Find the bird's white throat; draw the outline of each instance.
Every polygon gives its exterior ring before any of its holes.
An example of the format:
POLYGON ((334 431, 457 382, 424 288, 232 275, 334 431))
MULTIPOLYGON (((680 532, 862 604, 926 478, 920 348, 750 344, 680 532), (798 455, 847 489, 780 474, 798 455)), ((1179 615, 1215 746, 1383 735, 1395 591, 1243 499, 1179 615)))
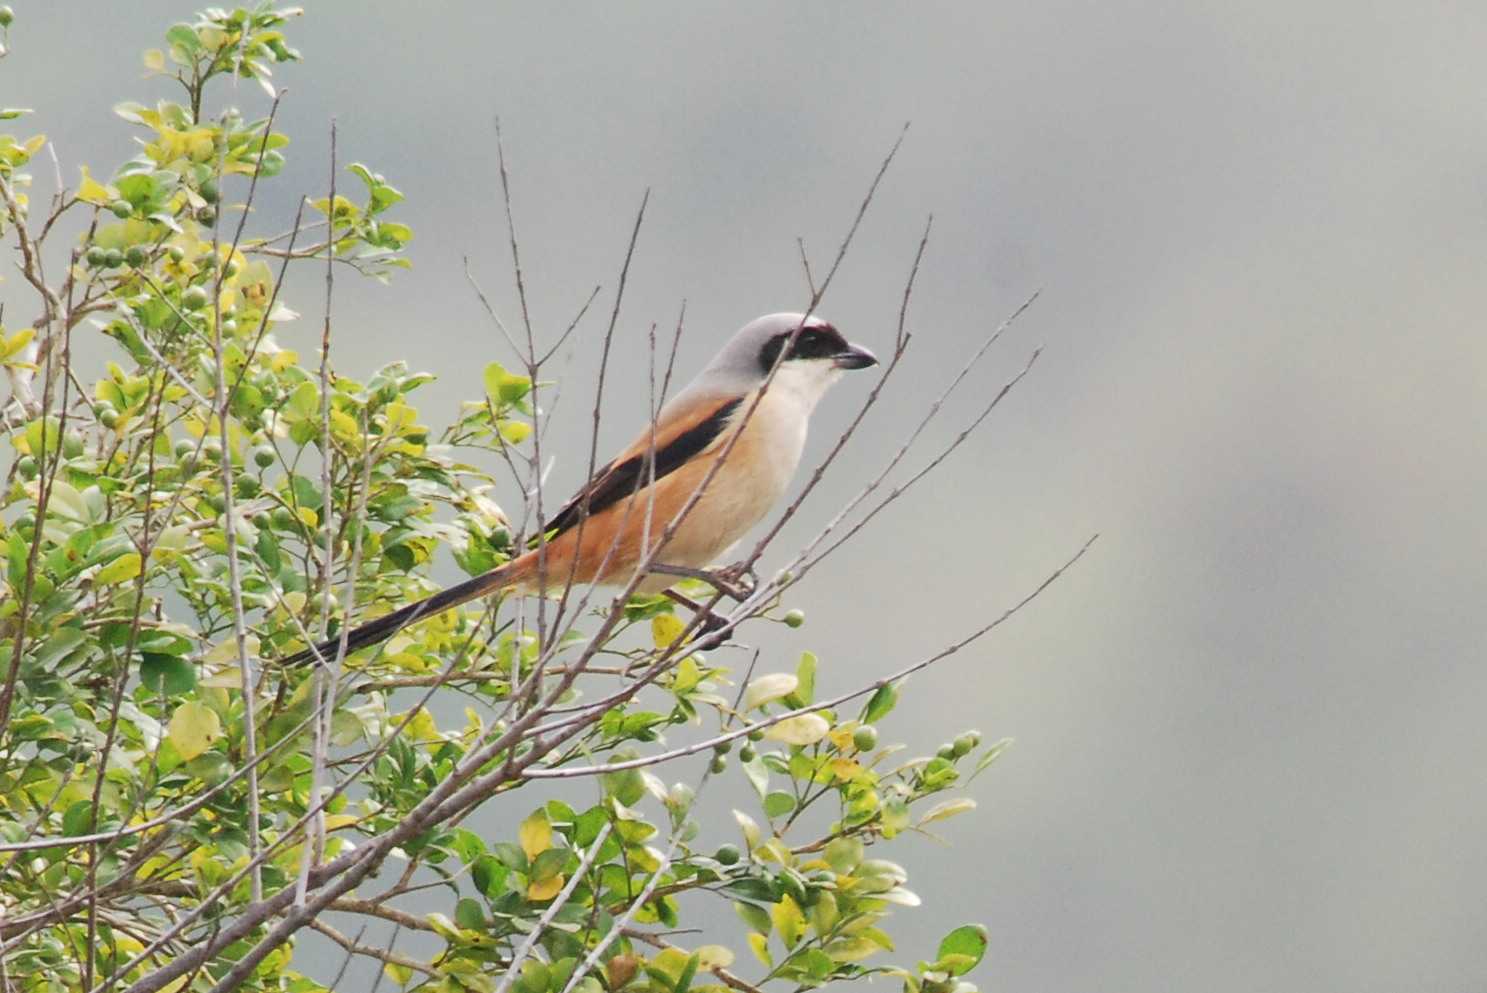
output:
POLYGON ((800 417, 807 418, 830 387, 842 377, 844 371, 829 359, 798 359, 785 362, 779 369, 769 387, 767 395, 794 406, 800 417))

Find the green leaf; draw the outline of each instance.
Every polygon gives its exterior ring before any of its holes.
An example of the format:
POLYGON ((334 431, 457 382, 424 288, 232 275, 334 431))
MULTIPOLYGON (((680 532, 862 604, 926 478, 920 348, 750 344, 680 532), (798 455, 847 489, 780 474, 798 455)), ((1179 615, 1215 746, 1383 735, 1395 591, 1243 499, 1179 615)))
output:
POLYGON ((756 754, 752 760, 745 762, 740 762, 740 766, 762 802, 768 793, 768 786, 769 774, 762 757, 756 754))
POLYGON ((535 959, 529 958, 522 966, 521 975, 514 984, 514 989, 519 993, 546 993, 551 983, 551 972, 547 965, 535 959))
POLYGON ((489 855, 481 855, 472 866, 472 879, 480 892, 489 897, 497 896, 503 887, 509 870, 496 857, 489 855))
POLYGON ((153 693, 175 696, 188 693, 195 688, 197 680, 196 667, 188 660, 178 656, 143 652, 140 668, 140 678, 143 685, 153 693))
POLYGON ((189 25, 183 23, 174 25, 168 29, 165 36, 170 45, 182 47, 188 54, 194 54, 200 50, 202 44, 195 31, 189 25))
POLYGON ((833 840, 827 845, 823 853, 824 858, 834 871, 839 874, 849 874, 861 863, 864 856, 864 844, 858 837, 841 837, 833 840))
POLYGON ((786 697, 785 703, 793 709, 805 706, 813 701, 815 681, 818 660, 814 653, 807 651, 802 653, 796 672, 797 688, 786 697))
POLYGON ((952 976, 959 976, 966 974, 980 962, 986 951, 989 940, 987 929, 980 924, 967 924, 952 930, 941 942, 937 951, 937 959, 952 976), (945 961, 952 956, 957 958, 951 962, 945 961))
POLYGON ((472 930, 483 930, 486 924, 484 912, 479 902, 472 898, 465 897, 458 900, 455 910, 455 922, 460 927, 472 930))
POLYGON ((896 705, 898 697, 898 692, 895 684, 885 684, 877 689, 870 699, 865 709, 862 719, 863 723, 875 723, 888 714, 896 705))
POLYGON ((499 405, 515 403, 527 394, 531 388, 531 380, 527 377, 511 373, 499 362, 491 362, 484 368, 483 379, 486 392, 491 401, 499 405))
POLYGON ((688 959, 673 988, 675 993, 687 993, 696 974, 700 960, 699 956, 695 951, 688 959))
POLYGON ((62 826, 63 835, 69 837, 77 836, 89 833, 92 826, 92 805, 90 800, 83 799, 75 802, 69 806, 64 814, 62 826))
POLYGON ((528 871, 529 865, 527 857, 522 848, 515 844, 508 842, 497 842, 492 847, 493 854, 501 863, 511 869, 524 874, 528 871))
POLYGON ((739 901, 734 901, 734 908, 739 917, 755 932, 766 935, 772 931, 772 923, 769 913, 755 904, 739 901))
POLYGON ((566 864, 568 860, 568 850, 559 848, 545 850, 532 860, 529 876, 533 882, 545 881, 558 875, 566 864))
POLYGON ((792 794, 782 791, 774 791, 765 796, 763 803, 765 813, 771 818, 780 817, 793 811, 796 807, 796 800, 792 794))
POLYGON ((987 747, 977 762, 971 775, 967 781, 971 781, 1001 756, 1001 755, 1013 742, 1013 738, 1005 738, 987 747))

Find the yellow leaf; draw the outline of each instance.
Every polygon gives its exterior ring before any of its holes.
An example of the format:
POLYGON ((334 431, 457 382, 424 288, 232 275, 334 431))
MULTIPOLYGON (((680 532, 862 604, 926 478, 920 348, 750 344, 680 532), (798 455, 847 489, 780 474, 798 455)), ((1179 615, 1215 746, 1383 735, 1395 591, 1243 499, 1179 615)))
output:
POLYGON ((440 736, 434 719, 427 709, 420 707, 406 726, 405 732, 413 742, 428 742, 440 740, 440 736))
POLYGON ((848 937, 831 942, 824 949, 826 953, 834 962, 857 962, 874 954, 881 950, 877 943, 868 938, 860 937, 848 937))
POLYGON ((806 927, 805 917, 799 906, 790 895, 784 894, 771 910, 771 917, 775 928, 781 936, 787 948, 793 947, 804 934, 806 927))
POLYGON ((562 889, 566 878, 560 873, 548 879, 537 882, 533 882, 528 886, 527 897, 531 900, 549 900, 556 896, 562 889))
POLYGON ((386 406, 383 413, 385 418, 387 430, 392 433, 400 433, 406 428, 411 426, 415 423, 417 414, 415 409, 408 405, 399 401, 394 401, 386 406))
POLYGON ((188 701, 176 709, 168 725, 168 738, 184 761, 189 761, 206 751, 222 732, 220 720, 215 711, 198 701, 188 701))
POLYGON ((143 52, 143 62, 146 68, 153 72, 163 72, 165 68, 165 57, 163 52, 158 49, 151 49, 143 52))
POLYGON ((313 528, 317 527, 319 523, 319 517, 315 511, 307 507, 302 506, 297 509, 297 515, 302 522, 308 527, 313 528))
POLYGON ((8 358, 18 353, 35 337, 36 328, 24 328, 5 338, 3 346, 0 350, 0 358, 8 358))
POLYGON ((528 859, 535 859, 538 855, 552 847, 552 830, 545 811, 539 809, 521 823, 518 832, 518 840, 528 859))
POLYGON ((120 556, 107 565, 100 569, 96 576, 96 582, 100 585, 110 585, 120 583, 137 577, 141 573, 142 560, 140 554, 135 552, 129 552, 120 556))
POLYGON ((773 963, 768 948, 768 936, 755 932, 751 932, 745 937, 751 949, 761 963, 767 967, 772 967, 773 963))
POLYGON ((752 849, 758 845, 762 835, 761 830, 756 822, 746 814, 734 808, 733 814, 743 833, 747 846, 752 849))
POLYGON ((854 779, 862 770, 862 766, 852 759, 841 757, 835 757, 829 764, 831 770, 838 780, 845 782, 854 779))
POLYGON ((741 712, 746 712, 764 704, 779 699, 792 693, 798 688, 798 679, 794 674, 780 673, 771 673, 757 677, 751 681, 740 705, 741 712))
POLYGON ((919 822, 921 826, 951 817, 972 810, 976 808, 976 800, 969 798, 960 798, 943 801, 931 808, 919 822))
POLYGON ((653 639, 656 648, 663 649, 673 644, 682 634, 686 626, 680 619, 670 614, 663 614, 653 617, 651 622, 653 639))
POLYGON ((829 723, 817 714, 806 714, 790 718, 778 723, 766 730, 765 735, 767 739, 801 746, 813 744, 826 736, 830 729, 829 723))
MULTIPOLYGON (((213 647, 202 659, 203 663, 214 664, 220 664, 238 661, 238 651, 235 637, 226 640, 213 647)), ((254 635, 248 635, 245 640, 245 646, 247 653, 250 658, 258 656, 261 644, 259 638, 254 635)))
POLYGON ((332 429, 339 435, 346 439, 353 440, 360 437, 360 430, 355 420, 349 415, 341 411, 333 409, 329 412, 332 429))
POLYGON ((499 422, 498 429, 501 436, 508 444, 518 445, 532 434, 532 426, 528 422, 512 419, 504 419, 499 422))
POLYGON ((102 185, 92 178, 87 166, 81 166, 82 180, 77 194, 77 198, 86 202, 104 207, 121 197, 115 187, 102 185))
POLYGON ((716 968, 726 968, 734 962, 735 957, 733 952, 725 946, 717 945, 704 945, 694 950, 699 960, 699 968, 709 970, 716 968))

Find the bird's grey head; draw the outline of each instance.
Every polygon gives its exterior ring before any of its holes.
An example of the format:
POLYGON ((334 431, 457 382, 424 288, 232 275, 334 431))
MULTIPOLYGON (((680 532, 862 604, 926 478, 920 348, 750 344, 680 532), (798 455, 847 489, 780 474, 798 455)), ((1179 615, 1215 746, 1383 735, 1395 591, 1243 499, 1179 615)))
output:
POLYGON ((877 359, 869 349, 848 342, 828 321, 814 315, 808 318, 804 314, 784 312, 764 316, 747 324, 732 337, 698 379, 714 389, 743 393, 759 387, 778 362, 779 368, 770 390, 801 391, 811 404, 846 370, 861 369, 877 364, 877 359))

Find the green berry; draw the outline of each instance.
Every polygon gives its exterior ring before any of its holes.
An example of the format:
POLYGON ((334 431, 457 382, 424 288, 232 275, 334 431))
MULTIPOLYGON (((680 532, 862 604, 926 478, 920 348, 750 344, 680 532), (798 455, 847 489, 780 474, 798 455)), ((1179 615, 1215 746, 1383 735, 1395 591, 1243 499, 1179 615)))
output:
POLYGON ((710 771, 714 774, 719 774, 724 773, 728 765, 726 756, 720 755, 714 755, 710 764, 710 771))
POLYGON ((117 427, 119 420, 119 415, 117 411, 110 406, 97 416, 100 423, 106 428, 111 429, 117 427))
POLYGON ((973 750, 975 746, 975 741, 970 733, 966 733, 957 737, 954 741, 952 746, 955 758, 963 757, 973 750))
POLYGON ((725 866, 731 866, 736 864, 741 860, 742 854, 737 846, 730 844, 723 844, 715 852, 713 857, 716 861, 725 866))
POLYGON ((186 254, 185 249, 179 245, 171 245, 168 250, 169 257, 173 262, 178 263, 184 261, 186 254))
POLYGON ((218 202, 219 196, 219 191, 216 183, 213 179, 209 178, 201 183, 199 190, 200 197, 208 203, 214 204, 218 202))
POLYGON ((36 459, 30 455, 26 455, 19 459, 17 464, 17 468, 21 476, 25 479, 29 480, 35 477, 39 471, 39 465, 36 459))
POLYGON ((266 511, 259 511, 253 515, 252 520, 253 524, 258 528, 262 530, 269 530, 272 526, 272 517, 270 513, 266 511))
POLYGON ((219 462, 222 456, 222 451, 221 442, 215 438, 208 438, 204 444, 202 450, 205 457, 212 462, 219 462))
POLYGON ((791 628, 800 628, 805 622, 805 614, 803 610, 797 609, 792 609, 785 614, 783 619, 785 624, 791 628))
POLYGON ((756 729, 748 732, 748 739, 753 742, 757 742, 763 740, 764 736, 764 731, 760 729, 756 729))
POLYGON ((237 275, 240 270, 239 264, 234 259, 229 259, 223 267, 223 272, 224 278, 231 278, 237 275))
POLYGON ((208 301, 208 293, 203 287, 197 286, 188 287, 182 294, 181 299, 182 306, 189 310, 198 310, 205 307, 208 301))
POLYGON ((956 757, 953 744, 944 744, 937 751, 937 757, 947 760, 951 760, 956 757))
POLYGON ((194 452, 196 447, 194 442, 189 439, 181 439, 174 445, 174 453, 177 459, 183 459, 191 456, 194 452))
POLYGON ((215 270, 218 264, 218 256, 209 251, 203 253, 197 261, 200 268, 204 271, 211 271, 215 270))
POLYGON ((79 434, 72 432, 68 432, 63 439, 63 451, 65 456, 69 458, 75 458, 82 455, 85 447, 83 439, 79 434))
POLYGON ((865 724, 860 726, 853 732, 853 744, 858 751, 870 751, 876 747, 878 739, 877 730, 871 725, 865 724))
POLYGON ((271 515, 275 529, 286 530, 299 526, 299 520, 295 514, 287 508, 281 506, 274 509, 271 515))
POLYGON ((215 512, 220 513, 225 509, 226 503, 225 497, 220 493, 212 493, 205 498, 205 501, 215 512))
POLYGON ((196 211, 195 217, 198 222, 209 227, 215 225, 217 218, 217 213, 216 209, 210 206, 204 206, 196 211))
POLYGON ((244 498, 251 498, 257 495, 261 490, 261 483, 253 476, 244 475, 237 480, 236 487, 236 491, 238 495, 244 498))
POLYGON ((124 219, 130 218, 134 212, 132 204, 128 201, 121 198, 110 203, 108 208, 117 218, 124 219))
POLYGON ((140 246, 132 246, 125 251, 125 260, 131 267, 138 268, 144 266, 148 260, 148 253, 140 246))
POLYGON ((273 465, 277 459, 277 455, 273 447, 266 444, 262 444, 255 448, 253 452, 253 458, 256 465, 261 468, 267 468, 273 465))
POLYGON ((718 755, 726 755, 732 750, 732 739, 720 742, 714 746, 714 753, 718 755))
POLYGON ((748 763, 753 761, 757 757, 757 753, 753 745, 745 743, 740 749, 739 754, 739 760, 744 763, 748 763))
POLYGON ((124 256, 123 252, 117 249, 111 249, 106 252, 105 265, 108 268, 117 268, 123 265, 124 261, 124 256))
POLYGON ((88 249, 85 257, 88 265, 97 268, 101 268, 107 265, 108 254, 107 250, 99 246, 93 246, 88 249))
POLYGON ((7 28, 12 24, 14 17, 13 9, 8 5, 0 5, 0 28, 7 28))
POLYGON ((15 527, 18 532, 30 532, 35 527, 36 519, 34 515, 28 513, 18 518, 15 522, 15 527))

